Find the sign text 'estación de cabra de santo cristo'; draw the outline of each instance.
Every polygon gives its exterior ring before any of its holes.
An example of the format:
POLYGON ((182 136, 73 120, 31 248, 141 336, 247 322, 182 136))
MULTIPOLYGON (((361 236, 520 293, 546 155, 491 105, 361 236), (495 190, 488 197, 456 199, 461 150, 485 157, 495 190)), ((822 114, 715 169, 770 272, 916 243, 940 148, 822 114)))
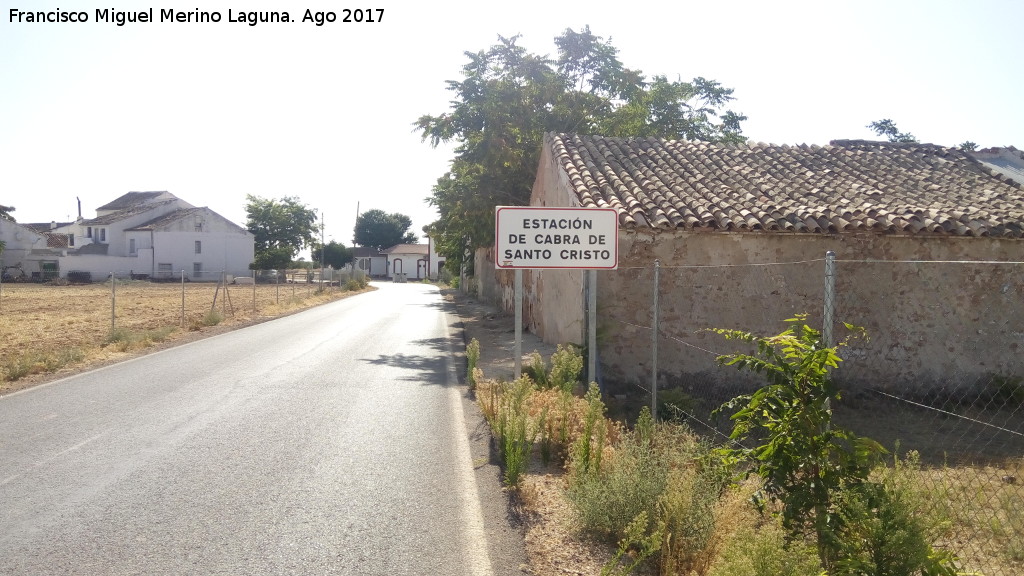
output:
POLYGON ((495 263, 498 269, 616 269, 618 257, 618 214, 614 208, 547 208, 498 206, 496 210, 495 263))

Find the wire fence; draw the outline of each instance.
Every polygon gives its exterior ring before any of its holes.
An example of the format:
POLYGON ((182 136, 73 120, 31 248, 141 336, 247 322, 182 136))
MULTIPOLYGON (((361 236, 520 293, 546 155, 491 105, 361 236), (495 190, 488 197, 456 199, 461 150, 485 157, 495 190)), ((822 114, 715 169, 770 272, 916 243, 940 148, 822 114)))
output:
POLYGON ((200 331, 225 323, 247 322, 276 316, 289 310, 308 305, 308 301, 335 297, 332 293, 348 291, 364 286, 362 272, 311 274, 307 271, 207 271, 199 277, 180 271, 166 278, 143 277, 129 270, 114 271, 101 278, 62 277, 43 282, 0 283, 0 382, 16 381, 33 374, 54 372, 84 361, 102 359, 113 353, 139 349, 191 332, 200 331))
POLYGON ((750 351, 708 329, 733 329, 768 336, 785 330, 785 320, 804 313, 806 324, 821 329, 826 343, 840 344, 841 365, 832 374, 844 394, 833 407, 835 424, 874 439, 894 453, 918 452, 922 463, 921 483, 934 513, 948 519, 951 527, 940 543, 961 556, 966 569, 991 576, 1024 574, 1024 353, 1024 262, 840 261, 828 259, 729 266, 651 266, 622 268, 606 282, 628 285, 635 299, 608 299, 598 305, 598 321, 606 386, 612 394, 646 397, 663 416, 682 414, 694 429, 721 443, 727 438, 728 416, 711 414, 727 400, 764 384, 764 380, 716 362, 719 355, 750 351), (866 337, 845 328, 846 323, 865 329, 866 337))

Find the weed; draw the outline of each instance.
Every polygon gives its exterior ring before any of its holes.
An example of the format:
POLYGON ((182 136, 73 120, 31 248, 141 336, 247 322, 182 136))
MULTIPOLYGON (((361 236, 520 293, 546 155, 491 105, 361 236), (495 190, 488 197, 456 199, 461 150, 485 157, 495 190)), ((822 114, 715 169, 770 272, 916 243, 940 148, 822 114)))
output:
POLYGON ((679 388, 672 388, 658 392, 658 420, 664 422, 671 422, 682 423, 688 418, 687 414, 692 413, 696 403, 694 398, 679 388))
POLYGON ((505 464, 505 481, 507 485, 516 487, 526 470, 535 437, 531 430, 526 403, 534 388, 533 382, 528 378, 523 377, 507 386, 501 396, 501 405, 497 416, 502 459, 505 464))
POLYGON ((478 384, 475 375, 476 368, 480 358, 480 344, 478 340, 474 338, 469 343, 466 348, 467 364, 467 373, 466 378, 467 384, 470 390, 474 390, 478 384))
POLYGON ((661 530, 648 532, 649 521, 646 512, 641 512, 625 529, 623 538, 619 541, 617 550, 612 560, 602 567, 601 576, 628 576, 637 567, 660 549, 662 534, 661 530))
POLYGON ((549 383, 547 366, 541 354, 535 350, 527 357, 527 361, 523 367, 523 372, 527 374, 541 389, 548 389, 551 387, 549 383))
POLYGON ((551 367, 548 379, 548 386, 554 388, 568 392, 572 391, 578 381, 583 369, 583 358, 578 348, 571 345, 558 345, 555 352, 551 357, 551 367))
POLYGON ((668 472, 667 462, 655 452, 652 437, 653 425, 649 410, 641 411, 636 429, 625 437, 611 454, 605 466, 601 468, 599 459, 594 458, 589 468, 586 462, 587 450, 586 433, 579 439, 574 455, 573 467, 576 472, 570 484, 568 495, 584 531, 601 538, 617 538, 625 536, 630 524, 642 514, 653 522, 658 516, 658 503, 666 487, 668 472))
POLYGON ((798 576, 825 575, 814 547, 801 539, 789 539, 785 530, 774 518, 766 518, 758 525, 751 524, 741 527, 725 544, 722 554, 712 566, 708 576, 798 576))
POLYGON ((49 353, 37 352, 28 352, 20 355, 0 365, 0 375, 7 381, 16 381, 33 374, 47 373, 56 371, 64 367, 84 360, 86 354, 81 348, 72 347, 49 353))
POLYGON ((571 460, 571 470, 574 478, 581 479, 600 470, 605 431, 605 422, 604 417, 605 407, 602 401, 600 392, 596 384, 592 384, 584 398, 586 409, 584 417, 583 429, 579 437, 573 442, 571 460))

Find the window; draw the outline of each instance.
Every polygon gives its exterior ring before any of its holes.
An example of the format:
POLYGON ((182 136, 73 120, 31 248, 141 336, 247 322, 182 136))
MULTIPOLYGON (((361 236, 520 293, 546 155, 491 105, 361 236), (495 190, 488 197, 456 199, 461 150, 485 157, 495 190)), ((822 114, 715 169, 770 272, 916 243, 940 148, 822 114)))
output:
POLYGON ((106 241, 105 228, 99 228, 98 231, 99 236, 99 240, 100 242, 104 242, 106 241))
POLYGON ((87 227, 86 236, 88 238, 93 238, 93 229, 90 225, 90 227, 87 227))
POLYGON ((75 246, 74 241, 74 234, 69 234, 67 235, 68 241, 68 245, 69 247, 73 247, 75 246))
POLYGON ((132 238, 133 239, 129 239, 129 254, 136 254, 136 239, 132 238))
POLYGON ((196 240, 198 241, 195 241, 195 254, 202 254, 202 250, 201 241, 196 240))
POLYGON ((197 262, 193 264, 193 277, 198 279, 202 277, 202 262, 197 262))
POLYGON ((157 277, 162 278, 169 278, 173 276, 173 263, 159 263, 157 277))

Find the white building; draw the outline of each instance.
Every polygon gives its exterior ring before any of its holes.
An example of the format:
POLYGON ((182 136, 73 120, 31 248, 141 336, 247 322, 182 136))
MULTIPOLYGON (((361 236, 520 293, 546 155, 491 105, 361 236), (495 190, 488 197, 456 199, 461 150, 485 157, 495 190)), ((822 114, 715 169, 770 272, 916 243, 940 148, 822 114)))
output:
POLYGON ((59 275, 64 276, 71 271, 88 272, 95 278, 105 277, 109 274, 156 278, 180 278, 182 273, 190 280, 217 280, 222 272, 238 275, 249 274, 248 268, 254 259, 254 236, 245 229, 205 207, 196 207, 167 192, 130 192, 97 209, 97 217, 90 219, 77 218, 76 222, 27 225, 48 241, 45 250, 35 249, 23 259, 41 270, 45 259, 49 270, 55 265, 59 275))

